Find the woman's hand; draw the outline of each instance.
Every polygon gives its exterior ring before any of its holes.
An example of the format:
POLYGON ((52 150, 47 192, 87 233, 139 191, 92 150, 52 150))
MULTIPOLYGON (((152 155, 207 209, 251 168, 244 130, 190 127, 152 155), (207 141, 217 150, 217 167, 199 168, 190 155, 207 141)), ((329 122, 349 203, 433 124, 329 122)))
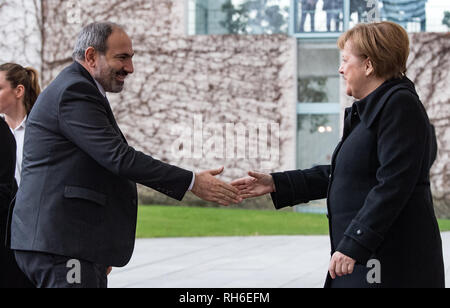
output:
POLYGON ((261 173, 253 172, 249 172, 248 174, 250 177, 239 179, 232 182, 231 185, 235 187, 240 191, 240 195, 243 199, 247 199, 262 196, 271 193, 275 192, 276 190, 273 178, 271 175, 261 173))
POLYGON ((354 273, 353 272, 356 261, 353 259, 339 252, 336 252, 332 257, 329 268, 329 272, 332 279, 336 279, 336 275, 340 277, 354 273))

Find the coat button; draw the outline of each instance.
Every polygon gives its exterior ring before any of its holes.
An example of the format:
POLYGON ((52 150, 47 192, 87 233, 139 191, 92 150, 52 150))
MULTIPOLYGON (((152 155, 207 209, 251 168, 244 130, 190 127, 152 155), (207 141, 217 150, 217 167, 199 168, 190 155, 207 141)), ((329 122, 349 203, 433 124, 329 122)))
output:
POLYGON ((356 231, 356 233, 359 237, 360 236, 363 234, 362 229, 361 231, 360 229, 356 231))

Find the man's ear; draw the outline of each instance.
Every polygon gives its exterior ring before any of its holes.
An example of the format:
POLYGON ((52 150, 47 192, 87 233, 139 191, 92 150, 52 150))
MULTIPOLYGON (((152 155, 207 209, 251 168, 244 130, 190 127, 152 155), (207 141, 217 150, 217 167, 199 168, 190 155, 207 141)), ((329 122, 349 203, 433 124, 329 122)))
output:
POLYGON ((89 67, 94 68, 96 67, 97 59, 98 54, 97 54, 96 50, 92 47, 90 47, 86 49, 85 54, 85 62, 89 67))

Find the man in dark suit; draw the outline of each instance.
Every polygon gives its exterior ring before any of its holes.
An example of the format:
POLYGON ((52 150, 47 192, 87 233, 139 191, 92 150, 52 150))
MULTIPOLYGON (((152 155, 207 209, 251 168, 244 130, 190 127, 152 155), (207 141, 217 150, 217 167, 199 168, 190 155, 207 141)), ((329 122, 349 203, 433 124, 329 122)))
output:
POLYGON ((18 265, 37 287, 106 287, 109 266, 121 267, 126 265, 131 257, 135 240, 137 208, 137 196, 136 183, 142 184, 181 201, 190 188, 194 194, 203 199, 227 205, 241 201, 235 188, 215 178, 223 169, 209 171, 197 174, 162 162, 135 150, 128 145, 115 120, 105 92, 117 93, 122 91, 126 77, 134 71, 132 60, 134 53, 131 40, 121 27, 112 23, 94 23, 85 27, 79 35, 73 55, 75 62, 64 70, 40 96, 29 118, 25 139, 22 181, 18 194, 12 220, 11 245, 15 252, 18 265))

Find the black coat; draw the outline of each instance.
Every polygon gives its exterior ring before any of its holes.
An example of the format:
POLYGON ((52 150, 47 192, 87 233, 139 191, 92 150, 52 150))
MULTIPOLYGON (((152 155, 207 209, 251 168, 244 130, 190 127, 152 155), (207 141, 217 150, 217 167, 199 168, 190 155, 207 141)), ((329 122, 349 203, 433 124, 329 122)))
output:
POLYGON ((126 265, 131 257, 135 241, 137 210, 137 195, 136 182, 147 186, 178 200, 182 199, 190 186, 193 176, 192 172, 164 163, 135 150, 127 144, 115 120, 108 101, 100 92, 90 74, 79 63, 75 62, 64 70, 39 97, 28 119, 24 145, 24 154, 21 184, 17 195, 11 229, 11 248, 17 250, 44 252, 78 259, 104 265, 120 267, 126 265))
MULTIPOLYGON (((14 177, 15 173, 16 155, 16 145, 14 137, 11 132, 6 122, 0 117, 0 164, 0 217, 6 217, 10 204, 15 193, 15 181, 14 177)), ((1 232, 5 232, 2 229, 1 232)))
POLYGON ((445 287, 445 280, 441 237, 434 211, 430 186, 430 169, 436 157, 437 147, 433 128, 410 80, 406 78, 387 81, 367 97, 346 110, 343 138, 333 155, 331 165, 319 166, 306 170, 300 170, 273 174, 277 190, 272 196, 276 209, 320 199, 327 198, 331 245, 331 253, 338 251, 358 261, 353 274, 332 281, 328 275, 326 287, 445 287), (368 284, 366 277, 368 273, 367 262, 376 258, 381 264, 381 284, 368 284))
POLYGON ((6 237, 9 227, 7 223, 10 209, 12 203, 17 189, 15 178, 16 152, 16 144, 15 139, 5 121, 0 117, 0 205, 0 288, 32 288, 33 286, 18 267, 12 251, 6 246, 6 237))

